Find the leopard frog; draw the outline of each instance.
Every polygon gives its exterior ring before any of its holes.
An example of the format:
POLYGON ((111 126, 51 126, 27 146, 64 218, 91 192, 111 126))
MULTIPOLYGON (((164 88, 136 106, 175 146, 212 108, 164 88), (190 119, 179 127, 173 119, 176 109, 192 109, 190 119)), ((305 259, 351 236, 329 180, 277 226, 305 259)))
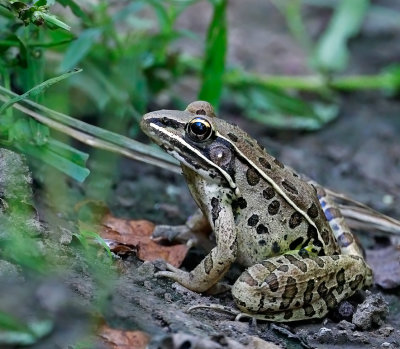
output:
POLYGON ((321 187, 302 178, 271 155, 245 132, 238 127, 216 117, 210 103, 199 101, 190 104, 185 111, 164 110, 148 113, 142 119, 141 128, 156 143, 180 162, 183 174, 195 201, 215 233, 216 245, 194 270, 187 272, 169 265, 165 271, 160 271, 157 275, 171 278, 192 291, 203 292, 214 287, 229 269, 234 261, 246 268, 231 288, 233 298, 241 313, 260 319, 275 321, 290 321, 324 317, 328 311, 360 289, 372 285, 372 273, 340 212, 321 187))

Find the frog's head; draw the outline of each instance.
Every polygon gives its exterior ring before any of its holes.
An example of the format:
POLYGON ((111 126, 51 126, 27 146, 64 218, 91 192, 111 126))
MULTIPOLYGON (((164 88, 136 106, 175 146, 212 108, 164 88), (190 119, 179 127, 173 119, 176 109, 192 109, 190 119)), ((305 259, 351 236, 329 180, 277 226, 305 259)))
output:
POLYGON ((144 116, 141 122, 141 128, 151 139, 168 153, 177 159, 181 164, 190 168, 203 177, 209 180, 220 182, 221 180, 235 190, 237 185, 234 183, 233 172, 234 150, 229 140, 221 135, 222 131, 233 126, 220 119, 216 118, 213 108, 209 103, 201 101, 190 103, 185 111, 167 110, 162 110, 149 113, 144 116))

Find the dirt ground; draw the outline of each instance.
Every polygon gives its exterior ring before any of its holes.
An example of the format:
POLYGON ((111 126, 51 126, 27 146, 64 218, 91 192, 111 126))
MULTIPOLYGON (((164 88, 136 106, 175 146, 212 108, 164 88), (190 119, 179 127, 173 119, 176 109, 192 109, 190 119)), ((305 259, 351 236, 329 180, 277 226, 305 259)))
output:
MULTIPOLYGON (((189 314, 184 311, 193 304, 210 303, 233 304, 229 293, 214 297, 194 293, 168 280, 154 278, 158 263, 140 262, 134 255, 116 262, 115 269, 119 276, 113 285, 114 290, 103 305, 102 313, 110 327, 144 331, 152 337, 150 348, 194 348, 196 339, 210 337, 216 348, 223 348, 227 337, 244 345, 250 344, 255 336, 284 348, 320 348, 340 347, 400 348, 400 280, 399 250, 394 248, 389 238, 368 232, 357 232, 366 250, 367 259, 379 280, 369 294, 364 293, 344 304, 340 310, 324 319, 297 323, 281 324, 246 321, 236 322, 231 315, 198 310, 189 314), (367 318, 362 325, 355 326, 346 312, 365 301, 367 318), (185 333, 194 336, 177 338, 177 334, 185 333), (180 346, 171 344, 171 337, 180 342, 180 346), (388 305, 388 316, 384 317, 386 301, 388 305)), ((395 218, 400 219, 400 99, 382 92, 372 91, 340 95, 342 110, 339 118, 323 129, 314 133, 277 132, 263 128, 240 115, 234 114, 228 101, 224 103, 220 116, 236 123, 248 132, 284 163, 314 179, 325 186, 349 196, 395 218)), ((36 294, 43 303, 14 305, 23 314, 26 308, 53 311, 57 320, 57 334, 34 348, 53 348, 56 342, 58 346, 66 336, 76 337, 86 328, 85 321, 91 306, 99 297, 94 288, 87 265, 80 253, 74 251, 69 247, 77 224, 67 219, 70 208, 66 203, 65 212, 54 212, 48 197, 36 182, 35 200, 39 215, 46 218, 43 244, 48 249, 61 249, 59 258, 73 258, 75 262, 66 270, 62 278, 65 289, 55 280, 34 280, 36 294), (44 301, 45 296, 60 287, 59 299, 44 301)), ((233 65, 241 65, 250 71, 271 74, 307 74, 306 57, 287 32, 283 19, 269 1, 255 0, 230 0, 229 5, 230 39, 229 63, 233 65)), ((182 177, 148 165, 123 159, 118 164, 121 175, 115 182, 107 203, 115 216, 136 219, 145 219, 162 224, 182 224, 195 207, 182 177)), ((351 42, 352 57, 347 74, 377 73, 388 64, 398 62, 400 55, 400 27, 375 17, 365 23, 361 35, 351 42)), ((211 10, 205 1, 189 9, 178 25, 204 33, 211 10)), ((324 25, 329 12, 315 9, 306 11, 310 31, 316 35, 324 25)), ((186 82, 176 88, 188 103, 196 99, 197 85, 186 82)), ((184 262, 183 268, 192 269, 203 256, 203 251, 193 249, 184 262)), ((183 41, 176 47, 191 53, 201 52, 191 43, 183 41)), ((22 299, 27 299, 17 281, 7 288, 9 296, 16 289, 22 299)), ((18 271, 0 261, 0 271, 18 275, 18 271)), ((400 4, 395 1, 373 1, 400 10, 400 4)), ((235 266, 226 278, 231 283, 239 273, 235 266)), ((82 195, 82 189, 72 185, 72 190, 82 195)), ((107 291, 107 275, 103 275, 105 291, 107 291)), ((224 347, 234 347, 232 343, 224 347)))
MULTIPOLYGON (((342 110, 339 118, 319 132, 309 133, 278 132, 263 128, 236 114, 232 115, 229 103, 225 103, 220 116, 236 123, 257 139, 284 163, 307 175, 327 187, 345 194, 399 220, 400 184, 400 101, 381 92, 372 91, 340 95, 342 110)), ((149 293, 167 301, 167 307, 161 303, 153 311, 153 318, 160 318, 160 325, 166 333, 183 332, 201 336, 223 334, 247 344, 250 336, 258 336, 287 348, 304 347, 380 347, 393 348, 400 347, 399 286, 399 251, 393 248, 387 238, 374 236, 373 232, 360 232, 359 236, 366 249, 367 259, 374 269, 380 284, 372 289, 372 295, 378 297, 367 304, 371 311, 378 304, 382 305, 380 297, 389 304, 389 314, 382 324, 363 330, 345 321, 339 322, 343 315, 332 314, 325 320, 280 325, 260 323, 234 322, 230 316, 200 310, 188 316, 181 311, 197 303, 221 303, 231 305, 232 301, 228 294, 218 298, 202 297, 166 280, 155 281, 152 277, 143 282, 149 293)), ((229 2, 230 39, 229 62, 233 65, 239 64, 249 70, 270 74, 309 74, 305 55, 288 34, 281 16, 268 2, 253 0, 244 2, 239 0, 229 2)), ((194 207, 182 178, 166 172, 124 161, 121 166, 125 178, 117 186, 116 193, 124 193, 124 199, 135 197, 141 208, 132 215, 137 218, 146 218, 162 224, 182 223, 194 207), (151 191, 152 195, 139 195, 151 191)), ((350 43, 352 56, 347 74, 375 74, 389 64, 396 62, 400 56, 400 31, 398 25, 383 21, 372 14, 365 23, 361 35, 350 43)), ((197 13, 210 14, 208 3, 201 3, 189 10, 182 18, 181 26, 203 32, 207 22, 197 13)), ((323 27, 329 12, 315 9, 306 11, 307 23, 311 32, 316 35, 323 27)), ((127 289, 139 287, 134 268, 128 268, 129 272, 125 277, 137 280, 126 283, 116 304, 124 301, 125 297, 140 298, 140 288, 135 292, 127 289)), ((188 101, 194 100, 197 86, 185 84, 181 91, 188 101)), ((194 251, 185 261, 184 267, 190 269, 200 260, 201 252, 194 251)), ((131 207, 123 207, 114 201, 113 210, 132 217, 131 207)), ((180 42, 179 48, 195 54, 200 49, 186 42, 180 42)), ((122 314, 113 313, 113 319, 128 318, 131 310, 121 306, 122 314)), ((400 9, 399 4, 393 1, 375 1, 375 5, 384 4, 400 9)), ((151 275, 154 267, 141 265, 147 270, 146 274, 151 275)), ((230 282, 237 274, 233 272, 227 277, 230 282)), ((129 304, 132 309, 138 304, 137 300, 129 304)), ((360 296, 353 304, 363 300, 360 296)))

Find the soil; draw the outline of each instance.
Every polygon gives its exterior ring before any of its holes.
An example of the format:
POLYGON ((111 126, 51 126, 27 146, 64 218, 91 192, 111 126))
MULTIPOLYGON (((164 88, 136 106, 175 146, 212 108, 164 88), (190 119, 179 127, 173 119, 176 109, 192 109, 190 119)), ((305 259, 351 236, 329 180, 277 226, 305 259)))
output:
MULTIPOLYGON (((152 337, 150 347, 172 348, 171 339, 175 334, 188 334, 187 347, 194 347, 195 339, 209 337, 218 349, 224 336, 251 348, 255 336, 284 348, 355 347, 400 348, 400 300, 399 251, 388 238, 370 231, 358 232, 366 251, 367 261, 371 264, 381 281, 371 289, 371 293, 362 293, 342 305, 325 319, 284 324, 266 323, 250 321, 234 321, 232 316, 211 311, 198 310, 191 313, 184 312, 190 305, 216 303, 234 306, 229 293, 216 296, 201 295, 190 291, 169 280, 154 278, 155 271, 163 267, 162 263, 141 262, 134 255, 116 262, 113 267, 117 278, 101 275, 105 293, 110 292, 102 301, 102 315, 110 327, 144 331, 152 337)), ((344 94, 340 96, 341 111, 338 118, 318 132, 306 133, 268 130, 236 113, 232 114, 232 105, 225 101, 219 116, 236 123, 248 132, 283 162, 325 186, 349 196, 395 218, 400 219, 400 102, 398 98, 378 91, 344 94)), ((37 180, 34 198, 40 217, 45 218, 41 232, 46 250, 60 250, 58 257, 67 262, 73 257, 74 263, 66 269, 60 287, 59 278, 32 281, 32 289, 41 303, 21 302, 17 309, 36 309, 40 313, 48 311, 57 319, 56 334, 36 348, 52 348, 56 344, 62 346, 80 333, 89 310, 101 297, 95 289, 95 281, 82 252, 70 247, 77 243, 73 235, 77 230, 76 223, 70 219, 71 208, 66 203, 62 210, 51 201, 37 180), (49 305, 43 299, 43 292, 51 295, 55 289, 62 297, 49 305), (60 334, 62 326, 69 329, 63 338, 60 334), (75 317, 81 321, 73 326, 75 317), (66 317, 66 309, 72 309, 66 317)), ((269 2, 260 0, 230 0, 229 5, 229 64, 242 66, 250 71, 268 74, 309 74, 306 57, 286 29, 282 16, 269 2)), ((120 176, 114 179, 113 192, 108 195, 107 204, 115 216, 134 219, 146 219, 161 224, 182 224, 196 207, 182 177, 148 165, 121 159, 118 165, 120 176)), ((344 74, 364 74, 377 73, 400 58, 400 28, 398 24, 374 17, 365 23, 360 35, 351 42, 350 47, 352 54, 349 68, 344 74)), ((188 9, 181 17, 178 26, 204 33, 211 14, 209 2, 204 1, 188 9)), ((330 11, 308 8, 305 12, 310 31, 316 36, 325 25, 330 11)), ((175 87, 188 102, 196 99, 197 85, 186 82, 175 87)), ((204 251, 192 249, 181 268, 191 269, 202 259, 204 251)), ((183 39, 176 48, 192 53, 201 52, 201 47, 183 39)), ((20 275, 19 271, 5 262, 0 265, 0 275, 20 275)), ((85 188, 69 184, 71 196, 83 197, 85 188)), ((383 0, 372 3, 400 10, 399 2, 383 0)), ((232 282, 240 271, 235 266, 227 276, 228 282, 232 282)), ((22 290, 18 285, 23 281, 17 279, 7 290, 22 290)), ((20 295, 24 299, 30 296, 20 295)))

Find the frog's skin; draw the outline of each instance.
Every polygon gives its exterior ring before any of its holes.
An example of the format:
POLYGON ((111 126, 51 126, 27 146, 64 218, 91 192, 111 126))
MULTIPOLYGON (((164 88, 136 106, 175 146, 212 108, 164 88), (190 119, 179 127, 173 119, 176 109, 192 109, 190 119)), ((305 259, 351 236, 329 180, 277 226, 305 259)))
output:
POLYGON ((184 111, 163 110, 149 113, 143 117, 141 124, 143 130, 151 139, 179 161, 193 197, 214 231, 217 244, 194 270, 186 272, 169 265, 167 271, 162 271, 157 274, 170 278, 193 291, 202 292, 210 289, 223 277, 234 261, 247 268, 232 287, 232 295, 238 307, 242 312, 258 319, 277 321, 290 321, 323 317, 330 309, 359 290, 372 284, 372 272, 364 260, 362 253, 339 211, 329 199, 322 188, 303 179, 265 151, 256 141, 238 127, 216 117, 212 108, 207 102, 194 102, 184 111))

